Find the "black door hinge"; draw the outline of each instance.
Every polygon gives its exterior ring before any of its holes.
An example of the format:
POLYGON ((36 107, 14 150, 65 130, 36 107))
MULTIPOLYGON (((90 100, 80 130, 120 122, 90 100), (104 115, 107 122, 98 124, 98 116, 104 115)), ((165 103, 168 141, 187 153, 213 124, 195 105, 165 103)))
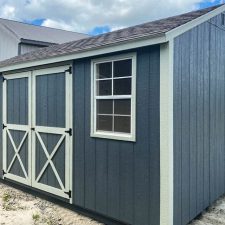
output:
POLYGON ((7 127, 4 123, 2 126, 3 131, 6 127, 7 127))
POLYGON ((67 72, 70 74, 72 74, 72 66, 71 66, 66 70, 64 71, 67 72))
POLYGON ((64 132, 67 133, 71 136, 72 136, 72 128, 71 128, 68 130, 64 132))
POLYGON ((2 79, 2 83, 3 82, 7 80, 4 76, 2 79))
POLYGON ((72 195, 72 193, 70 189, 68 192, 63 192, 69 196, 70 199, 72 195))
POLYGON ((6 173, 3 169, 2 172, 3 177, 6 173))
POLYGON ((35 128, 33 127, 30 129, 33 131, 35 131, 35 128))

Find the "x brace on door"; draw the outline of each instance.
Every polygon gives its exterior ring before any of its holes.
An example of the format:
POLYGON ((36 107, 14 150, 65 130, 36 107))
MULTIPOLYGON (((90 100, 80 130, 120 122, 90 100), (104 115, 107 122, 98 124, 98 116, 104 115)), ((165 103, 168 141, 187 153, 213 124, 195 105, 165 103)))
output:
POLYGON ((65 190, 65 188, 57 171, 53 162, 52 163, 52 159, 56 153, 62 143, 65 138, 65 135, 62 135, 58 142, 54 148, 51 154, 49 154, 47 149, 40 135, 36 130, 35 133, 36 134, 44 152, 47 158, 47 160, 45 164, 39 174, 36 179, 36 182, 38 182, 41 178, 50 163, 50 165, 59 183, 62 190, 65 190))
POLYGON ((19 154, 20 151, 22 146, 28 135, 28 131, 26 131, 23 138, 22 139, 22 140, 19 145, 18 148, 17 148, 13 139, 9 130, 10 129, 7 129, 7 133, 12 144, 15 154, 11 162, 10 163, 6 173, 8 173, 10 170, 13 164, 16 159, 17 158, 19 162, 25 176, 25 178, 28 178, 28 175, 25 169, 22 161, 19 154))

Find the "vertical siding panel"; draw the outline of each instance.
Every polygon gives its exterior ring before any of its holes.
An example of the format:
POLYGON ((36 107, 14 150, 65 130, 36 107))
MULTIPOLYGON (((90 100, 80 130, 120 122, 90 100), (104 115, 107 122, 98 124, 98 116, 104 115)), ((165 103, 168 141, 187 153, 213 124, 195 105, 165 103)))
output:
POLYGON ((106 214, 107 212, 107 177, 108 175, 107 166, 108 160, 107 162, 108 156, 107 158, 108 148, 108 142, 105 140, 99 139, 97 140, 96 141, 96 210, 99 212, 103 214, 106 214))
POLYGON ((76 205, 80 206, 84 206, 84 190, 85 185, 84 178, 85 174, 84 167, 84 125, 85 118, 84 115, 85 111, 84 100, 85 93, 84 86, 84 64, 77 62, 74 67, 73 92, 74 99, 73 110, 74 119, 73 124, 73 125, 75 133, 73 142, 74 146, 74 171, 73 175, 74 187, 74 198, 73 200, 76 205))
POLYGON ((182 183, 181 176, 182 178, 181 159, 182 155, 181 148, 181 127, 182 123, 181 114, 181 104, 182 100, 181 99, 182 95, 181 84, 181 57, 180 59, 181 50, 180 39, 178 38, 179 39, 175 39, 174 46, 175 51, 174 52, 174 66, 174 78, 174 82, 173 80, 174 86, 174 118, 176 118, 176 120, 174 120, 174 224, 179 225, 183 223, 181 222, 182 216, 182 209, 181 205, 182 201, 182 196, 181 198, 182 193, 181 189, 182 183))
POLYGON ((198 76, 197 69, 198 69, 197 54, 194 54, 194 52, 197 46, 196 47, 197 41, 197 28, 194 28, 190 33, 191 35, 190 44, 190 217, 192 217, 196 215, 197 207, 197 173, 196 174, 197 166, 197 114, 197 80, 198 76))
POLYGON ((119 218, 120 212, 120 207, 118 207, 120 203, 120 155, 120 142, 113 141, 109 146, 108 151, 108 189, 107 194, 108 210, 108 214, 112 216, 114 218, 119 218))
POLYGON ((120 147, 120 218, 121 220, 130 224, 133 224, 133 215, 134 203, 133 199, 134 195, 133 178, 134 174, 133 167, 134 166, 133 161, 134 160, 133 155, 133 150, 134 152, 133 146, 129 144, 131 143, 125 142, 121 142, 120 147))
POLYGON ((216 87, 215 82, 216 72, 216 68, 214 67, 215 53, 215 28, 211 26, 210 31, 210 41, 211 39, 210 48, 210 97, 210 202, 214 202, 213 201, 216 197, 216 183, 215 185, 216 178, 215 163, 216 157, 215 159, 216 151, 215 144, 216 146, 215 139, 216 130, 215 123, 215 118, 216 114, 215 108, 216 110, 216 103, 215 105, 216 100, 215 96, 216 87))
POLYGON ((209 113, 209 86, 210 88, 209 81, 209 59, 210 55, 209 46, 210 35, 209 30, 209 26, 206 22, 206 24, 204 24, 204 36, 203 40, 205 53, 203 58, 204 62, 204 107, 204 116, 203 114, 204 121, 203 127, 204 145, 204 183, 204 208, 205 208, 209 205, 209 201, 210 197, 209 194, 209 190, 210 182, 209 184, 210 167, 209 154, 210 156, 209 148, 210 144, 209 133, 210 128, 209 125, 210 118, 209 113))
POLYGON ((138 131, 136 136, 137 140, 134 150, 134 162, 135 168, 134 166, 135 185, 134 190, 135 188, 135 205, 134 203, 135 209, 135 224, 149 224, 148 218, 149 208, 149 193, 150 189, 149 178, 150 174, 149 165, 149 158, 150 152, 146 151, 144 145, 149 145, 150 134, 149 133, 149 111, 148 107, 150 107, 149 102, 149 83, 150 60, 150 56, 148 51, 138 52, 137 63, 138 67, 137 68, 137 74, 140 74, 137 77, 137 104, 136 102, 137 108, 137 129, 138 131), (141 208, 144 210, 137 210, 141 208))
POLYGON ((202 26, 199 26, 197 32, 198 36, 197 43, 198 44, 196 50, 197 48, 198 54, 197 52, 198 57, 197 62, 198 60, 197 79, 197 130, 197 180, 197 213, 201 212, 203 205, 204 198, 203 179, 204 175, 203 170, 203 156, 204 158, 203 151, 203 100, 203 67, 204 67, 203 63, 203 59, 204 55, 202 51, 204 50, 201 45, 203 36, 202 33, 202 26))
POLYGON ((90 63, 87 59, 85 62, 84 74, 85 80, 85 119, 84 124, 85 122, 85 142, 84 140, 85 148, 85 207, 91 209, 91 210, 95 210, 95 196, 96 190, 95 192, 96 187, 95 174, 95 170, 96 166, 95 161, 95 140, 94 138, 90 138, 90 108, 91 102, 90 95, 91 97, 90 88, 91 84, 90 75, 91 77, 90 63))
POLYGON ((149 117, 149 128, 148 126, 149 132, 149 163, 150 167, 149 169, 150 173, 149 178, 149 200, 148 198, 149 206, 149 213, 148 211, 149 219, 149 224, 159 224, 160 222, 159 207, 160 209, 160 153, 159 149, 160 143, 160 129, 159 131, 160 123, 160 119, 159 117, 160 113, 159 106, 160 100, 159 96, 160 88, 160 75, 159 77, 160 59, 159 49, 160 48, 156 47, 150 56, 150 63, 149 96, 149 115, 153 115, 149 117))
POLYGON ((182 138, 182 224, 185 224, 189 222, 190 210, 190 190, 189 186, 190 180, 190 175, 189 171, 190 163, 190 155, 189 151, 190 145, 189 140, 190 134, 189 109, 189 105, 190 101, 189 96, 189 90, 190 86, 189 75, 190 71, 189 70, 189 50, 188 52, 189 46, 190 35, 189 33, 185 33, 184 35, 185 39, 185 43, 183 43, 182 48, 182 54, 181 58, 182 62, 182 75, 181 73, 182 79, 182 128, 181 132, 182 138))

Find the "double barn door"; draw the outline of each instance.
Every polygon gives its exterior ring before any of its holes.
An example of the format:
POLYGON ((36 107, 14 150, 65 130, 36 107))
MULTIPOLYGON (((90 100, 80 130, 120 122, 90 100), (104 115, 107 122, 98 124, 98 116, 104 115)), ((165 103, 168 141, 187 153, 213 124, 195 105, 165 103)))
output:
POLYGON ((72 174, 72 102, 72 78, 68 66, 39 70, 9 75, 5 75, 3 83, 3 168, 4 178, 10 179, 62 197, 67 199, 71 198, 72 174))

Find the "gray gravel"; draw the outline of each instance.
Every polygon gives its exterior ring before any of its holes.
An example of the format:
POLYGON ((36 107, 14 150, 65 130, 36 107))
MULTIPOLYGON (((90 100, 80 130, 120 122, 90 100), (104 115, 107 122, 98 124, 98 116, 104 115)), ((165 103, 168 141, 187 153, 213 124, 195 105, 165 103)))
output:
POLYGON ((224 196, 219 199, 210 207, 194 220, 188 225, 225 225, 225 196, 224 196))

